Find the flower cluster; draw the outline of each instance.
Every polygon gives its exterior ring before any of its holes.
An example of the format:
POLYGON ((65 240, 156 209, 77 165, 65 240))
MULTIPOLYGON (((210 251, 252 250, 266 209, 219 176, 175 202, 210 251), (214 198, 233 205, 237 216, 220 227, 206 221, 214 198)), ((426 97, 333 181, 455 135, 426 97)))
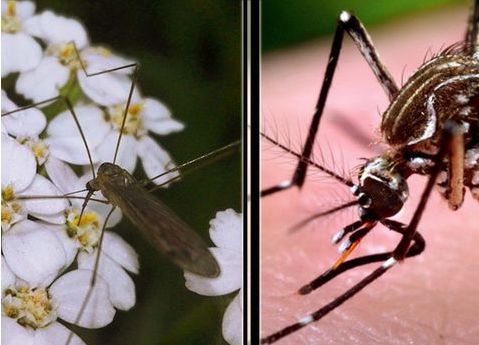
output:
MULTIPOLYGON (((2 86, 1 113, 11 113, 2 117, 2 180, 2 343, 7 344, 50 344, 51 338, 57 343, 83 344, 82 340, 56 320, 60 319, 87 328, 103 327, 111 322, 117 310, 128 310, 135 305, 135 286, 129 273, 139 273, 138 257, 133 248, 114 232, 102 229, 114 227, 122 218, 119 209, 108 216, 111 208, 102 197, 90 201, 80 218, 85 192, 80 192, 92 175, 89 166, 113 159, 120 130, 122 137, 115 163, 132 173, 141 159, 146 176, 153 177, 173 168, 175 164, 169 154, 153 139, 152 135, 165 135, 183 130, 184 125, 172 117, 168 108, 156 99, 143 97, 136 86, 128 109, 126 105, 137 69, 134 62, 114 54, 104 47, 91 45, 85 28, 78 21, 47 11, 36 13, 34 3, 27 1, 2 1, 2 57, 1 64, 2 86), (90 294, 92 273, 99 255, 98 277, 90 294), (15 111, 24 100, 31 101, 27 110, 15 111), (81 128, 91 156, 91 162, 77 123, 81 128), (65 199, 60 196, 74 192, 74 198, 65 199), (88 303, 80 314, 88 293, 88 303)), ((174 176, 170 175, 153 181, 161 185, 174 176)))

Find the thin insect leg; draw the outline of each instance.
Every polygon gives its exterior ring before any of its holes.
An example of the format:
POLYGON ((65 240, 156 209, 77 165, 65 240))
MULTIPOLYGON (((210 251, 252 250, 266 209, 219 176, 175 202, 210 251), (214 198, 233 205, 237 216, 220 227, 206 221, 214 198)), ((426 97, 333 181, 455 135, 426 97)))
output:
POLYGON ((288 335, 297 331, 314 322, 319 320, 351 298, 364 288, 381 276, 398 262, 392 257, 383 262, 383 264, 363 279, 358 283, 326 305, 309 315, 303 318, 299 321, 291 325, 286 327, 279 331, 266 337, 261 339, 261 344, 271 344, 288 335))
POLYGON ((451 139, 449 150, 449 155, 448 168, 449 174, 447 192, 447 198, 449 207, 453 210, 457 210, 462 204, 464 200, 465 191, 464 184, 464 172, 465 150, 464 133, 456 133, 451 139))
MULTIPOLYGON (((87 197, 79 196, 71 196, 67 194, 65 195, 56 195, 58 196, 52 195, 33 195, 35 196, 25 195, 17 196, 16 199, 19 200, 26 200, 47 199, 74 199, 85 200, 86 198, 87 197)), ((110 204, 108 201, 99 199, 91 198, 89 200, 109 205, 110 204)))
POLYGON ((465 38, 466 46, 470 55, 473 55, 478 52, 479 48, 479 28, 478 30, 479 22, 479 0, 475 0, 472 5, 465 38))
POLYGON ((305 182, 308 166, 307 162, 310 158, 312 153, 314 143, 318 132, 320 120, 322 115, 339 57, 345 30, 348 33, 370 66, 389 98, 393 99, 399 89, 385 66, 381 63, 378 55, 366 30, 357 17, 344 11, 339 16, 335 33, 332 44, 328 62, 312 121, 310 125, 307 138, 301 155, 291 181, 286 181, 262 191, 261 196, 270 195, 283 190, 288 189, 294 186, 301 188, 305 182))
MULTIPOLYGON (((185 174, 184 169, 188 167, 195 166, 188 170, 188 173, 197 169, 198 168, 222 158, 232 153, 235 149, 240 147, 241 141, 238 140, 234 142, 215 150, 208 153, 204 154, 185 163, 179 165, 158 175, 152 178, 138 182, 143 185, 146 185, 161 177, 169 174, 176 171, 181 171, 182 174, 185 174)), ((169 183, 178 178, 178 176, 166 182, 151 189, 151 190, 155 190, 162 185, 169 183)))
MULTIPOLYGON (((77 316, 73 324, 79 324, 80 321, 85 311, 91 297, 93 293, 97 278, 97 274, 99 266, 101 253, 102 244, 106 227, 109 219, 113 212, 117 207, 113 206, 107 215, 105 219, 104 223, 102 227, 96 254, 94 266, 90 282, 90 286, 77 316)), ((65 345, 69 345, 73 337, 74 333, 70 332, 69 336, 65 344, 65 345)))
POLYGON ((411 221, 405 231, 401 240, 393 252, 393 257, 399 261, 403 260, 416 231, 420 220, 422 216, 431 193, 436 183, 437 178, 442 169, 442 162, 450 150, 450 146, 455 136, 462 135, 461 131, 455 122, 449 120, 445 123, 440 143, 440 148, 438 153, 435 158, 435 163, 421 197, 418 205, 414 213, 411 221))
POLYGON ((135 66, 132 78, 132 82, 130 88, 129 93, 124 112, 121 125, 119 132, 117 141, 115 149, 114 157, 112 163, 115 164, 116 162, 117 157, 121 140, 126 122, 126 120, 133 93, 137 78, 138 78, 139 69, 139 65, 135 63, 135 66))
POLYGON ((16 113, 25 110, 36 107, 43 104, 57 100, 60 100, 64 102, 72 116, 75 123, 78 129, 89 159, 89 163, 93 178, 96 176, 94 167, 91 153, 85 136, 80 124, 77 116, 74 110, 74 108, 69 98, 66 96, 59 95, 59 96, 43 101, 39 102, 26 106, 20 107, 14 110, 8 112, 2 113, 2 117, 16 113))
MULTIPOLYGON (((346 261, 342 263, 334 269, 329 269, 309 283, 301 287, 298 291, 299 294, 305 295, 310 293, 341 274, 354 268, 373 263, 385 261, 392 256, 392 252, 384 252, 360 257, 346 261)), ((413 239, 414 243, 409 249, 406 257, 411 257, 416 256, 423 252, 425 248, 425 241, 419 232, 416 232, 413 239)), ((390 229, 403 235, 406 227, 404 224, 391 220, 385 220, 380 222, 390 229)))
POLYGON ((79 50, 78 50, 74 41, 72 41, 68 43, 72 45, 73 45, 75 53, 77 59, 80 64, 82 70, 87 77, 91 77, 116 71, 135 67, 135 69, 139 67, 139 63, 133 63, 104 70, 97 72, 90 73, 86 70, 86 66, 85 66, 80 54, 79 50))

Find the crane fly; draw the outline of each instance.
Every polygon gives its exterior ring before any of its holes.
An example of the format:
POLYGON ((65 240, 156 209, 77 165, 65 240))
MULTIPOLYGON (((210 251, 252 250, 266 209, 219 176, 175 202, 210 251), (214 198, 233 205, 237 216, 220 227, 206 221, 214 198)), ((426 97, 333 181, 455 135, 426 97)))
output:
MULTIPOLYGON (((148 190, 145 187, 154 180, 181 171, 186 173, 208 162, 231 154, 239 149, 241 141, 236 141, 168 170, 149 180, 141 181, 136 180, 128 171, 115 164, 131 103, 139 68, 137 63, 130 64, 94 73, 88 73, 84 65, 74 42, 69 42, 74 48, 76 56, 86 76, 91 77, 125 69, 133 69, 132 81, 124 111, 112 162, 102 163, 96 171, 86 137, 69 96, 62 95, 3 113, 2 117, 11 115, 32 108, 57 102, 63 103, 71 114, 77 127, 88 156, 92 175, 92 179, 86 183, 86 189, 72 192, 62 196, 43 196, 35 195, 18 196, 19 200, 68 198, 84 199, 83 204, 77 222, 79 226, 89 201, 107 203, 112 206, 103 223, 91 278, 91 284, 76 318, 75 324, 81 320, 90 301, 97 278, 98 273, 103 236, 111 215, 116 208, 120 208, 129 220, 134 224, 156 249, 183 270, 209 278, 219 277, 220 271, 218 263, 209 250, 205 241, 169 208, 148 192, 150 192, 179 179, 179 175, 168 179, 160 185, 156 185, 148 190), (105 197, 106 201, 93 197, 98 190, 105 197), (74 194, 87 191, 86 197, 76 196, 74 194)), ((73 336, 71 331, 65 345, 71 344, 73 336)))
MULTIPOLYGON (((378 267, 330 302, 293 322, 281 325, 264 335, 262 343, 275 343, 320 320, 354 296, 397 264, 407 258, 421 254, 425 248, 425 240, 418 230, 422 216, 434 187, 438 187, 451 210, 458 210, 462 206, 466 192, 478 200, 479 150, 478 126, 479 120, 478 100, 479 88, 478 38, 479 1, 473 1, 468 20, 465 39, 461 42, 445 49, 427 61, 399 88, 389 72, 382 63, 365 28, 356 16, 344 10, 339 16, 325 75, 305 144, 300 152, 291 151, 274 137, 263 132, 264 140, 297 157, 296 169, 291 179, 262 190, 262 196, 267 197, 295 187, 301 188, 305 183, 307 168, 316 168, 351 190, 353 199, 327 212, 321 211, 299 223, 299 227, 343 209, 357 207, 359 212, 355 222, 345 226, 332 237, 332 244, 339 244, 340 257, 324 273, 296 290, 298 296, 310 294, 343 273, 368 264, 381 263, 378 267), (384 153, 364 161, 356 172, 356 176, 342 176, 315 161, 312 156, 313 146, 318 133, 319 125, 340 53, 344 34, 349 35, 367 62, 389 99, 390 105, 382 114, 381 133, 384 141, 388 146, 384 153), (358 245, 378 224, 401 235, 400 240, 394 250, 347 259, 358 245), (402 210, 412 190, 406 181, 413 174, 427 176, 427 181, 409 223, 402 223, 390 218, 402 210)), ((323 330, 320 322, 316 327, 323 330)))

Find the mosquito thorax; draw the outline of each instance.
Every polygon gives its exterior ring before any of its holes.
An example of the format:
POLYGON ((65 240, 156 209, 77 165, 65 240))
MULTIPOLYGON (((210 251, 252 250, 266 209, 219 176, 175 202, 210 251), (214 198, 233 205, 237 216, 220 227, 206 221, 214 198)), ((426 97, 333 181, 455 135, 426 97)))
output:
POLYGON ((458 46, 449 49, 422 65, 409 79, 384 113, 382 118, 381 131, 385 140, 389 145, 397 147, 413 146, 416 151, 431 153, 437 153, 437 144, 445 122, 449 119, 468 125, 477 125, 479 97, 479 62, 476 58, 462 54, 464 47, 458 46))
POLYGON ((375 219, 375 220, 387 218, 394 215, 402 209, 404 203, 407 199, 409 194, 406 179, 393 160, 386 155, 368 160, 361 168, 358 177, 359 181, 358 185, 354 188, 353 193, 357 196, 359 205, 359 212, 362 219, 367 220, 375 219))

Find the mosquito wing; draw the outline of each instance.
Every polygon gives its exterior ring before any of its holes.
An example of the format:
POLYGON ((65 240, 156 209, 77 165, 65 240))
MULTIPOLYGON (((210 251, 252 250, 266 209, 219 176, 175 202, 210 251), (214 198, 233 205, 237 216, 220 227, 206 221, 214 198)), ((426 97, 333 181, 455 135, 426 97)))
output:
POLYGON ((124 213, 135 225, 153 244, 158 250, 169 258, 182 269, 200 275, 207 277, 215 277, 219 275, 220 270, 217 262, 200 236, 194 231, 165 205, 158 200, 136 183, 132 183, 126 185, 108 184, 108 199, 121 208, 124 213))

